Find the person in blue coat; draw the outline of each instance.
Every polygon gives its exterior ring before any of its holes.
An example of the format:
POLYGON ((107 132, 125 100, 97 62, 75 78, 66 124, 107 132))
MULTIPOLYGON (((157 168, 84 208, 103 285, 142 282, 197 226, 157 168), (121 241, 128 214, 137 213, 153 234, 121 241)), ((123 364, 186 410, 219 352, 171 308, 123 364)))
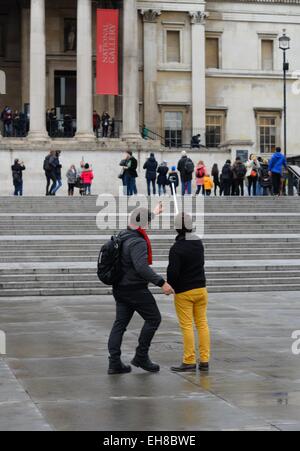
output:
POLYGON ((282 154, 281 149, 280 147, 277 147, 275 152, 272 157, 269 163, 269 169, 270 175, 272 179, 273 189, 273 194, 279 196, 280 194, 283 167, 287 169, 287 162, 286 157, 282 154))

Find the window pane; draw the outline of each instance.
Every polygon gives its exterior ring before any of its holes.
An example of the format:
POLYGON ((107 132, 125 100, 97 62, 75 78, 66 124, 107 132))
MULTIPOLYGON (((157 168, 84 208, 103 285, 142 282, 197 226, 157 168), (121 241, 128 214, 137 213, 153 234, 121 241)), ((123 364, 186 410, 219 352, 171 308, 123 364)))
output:
POLYGON ((262 40, 261 43, 262 63, 262 69, 265 70, 273 70, 273 63, 274 45, 274 41, 272 40, 262 40))
POLYGON ((217 38, 206 38, 206 68, 219 68, 219 39, 217 38))
POLYGON ((179 112, 165 112, 164 115, 165 137, 166 145, 169 147, 182 147, 182 139, 183 117, 183 113, 179 112))
POLYGON ((180 32, 178 31, 167 31, 167 62, 173 62, 180 63, 180 32))

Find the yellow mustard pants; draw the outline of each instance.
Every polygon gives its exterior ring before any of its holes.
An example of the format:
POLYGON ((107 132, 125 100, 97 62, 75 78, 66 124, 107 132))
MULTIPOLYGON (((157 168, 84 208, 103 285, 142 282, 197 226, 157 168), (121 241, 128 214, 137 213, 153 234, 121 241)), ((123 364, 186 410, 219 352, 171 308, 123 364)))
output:
POLYGON ((208 293, 206 288, 202 288, 175 295, 175 304, 180 326, 183 334, 184 346, 184 356, 183 363, 188 364, 194 364, 197 362, 195 346, 194 323, 195 323, 198 332, 199 342, 199 351, 201 363, 208 363, 210 359, 210 333, 207 318, 208 293))

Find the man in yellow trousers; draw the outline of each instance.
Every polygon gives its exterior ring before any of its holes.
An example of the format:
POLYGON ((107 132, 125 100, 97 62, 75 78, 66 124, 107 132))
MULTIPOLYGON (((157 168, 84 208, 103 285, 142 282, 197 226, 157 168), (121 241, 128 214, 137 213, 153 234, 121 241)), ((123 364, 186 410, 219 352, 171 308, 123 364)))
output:
POLYGON ((197 235, 193 234, 193 227, 192 218, 184 213, 180 213, 175 220, 178 234, 176 241, 170 251, 168 271, 168 282, 173 288, 175 292, 175 302, 176 310, 183 336, 184 346, 184 353, 183 362, 177 367, 170 368, 174 372, 192 372, 196 371, 197 365, 197 356, 195 344, 194 322, 198 333, 199 345, 199 355, 200 359, 199 368, 201 372, 209 372, 210 350, 210 333, 207 320, 208 295, 206 287, 206 280, 204 266, 204 249, 202 241, 197 235))

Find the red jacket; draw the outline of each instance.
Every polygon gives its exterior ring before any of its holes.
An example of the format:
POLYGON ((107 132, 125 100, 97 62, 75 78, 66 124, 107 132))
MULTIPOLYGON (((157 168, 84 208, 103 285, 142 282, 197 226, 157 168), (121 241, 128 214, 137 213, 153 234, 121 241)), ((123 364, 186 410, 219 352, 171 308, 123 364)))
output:
POLYGON ((94 177, 93 171, 91 170, 84 170, 81 175, 82 182, 85 184, 91 184, 94 177))

